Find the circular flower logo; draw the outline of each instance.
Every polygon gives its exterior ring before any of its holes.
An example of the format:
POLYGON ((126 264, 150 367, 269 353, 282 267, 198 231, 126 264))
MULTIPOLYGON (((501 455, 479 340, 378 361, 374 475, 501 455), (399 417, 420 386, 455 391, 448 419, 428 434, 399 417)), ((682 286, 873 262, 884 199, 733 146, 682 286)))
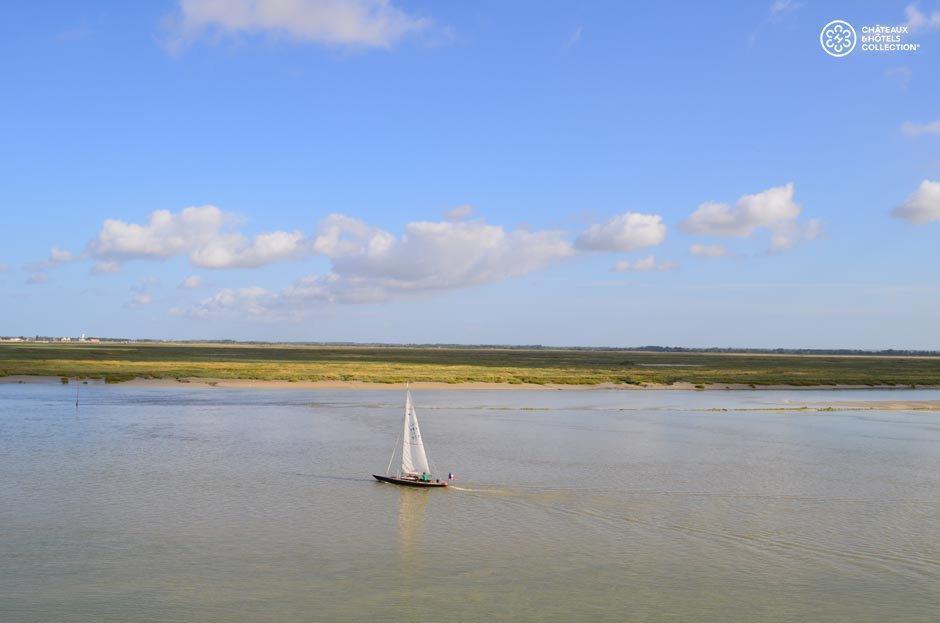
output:
POLYGON ((831 56, 836 57, 844 57, 853 51, 857 42, 857 35, 855 30, 852 25, 843 20, 833 20, 824 26, 820 34, 820 43, 824 51, 831 56))

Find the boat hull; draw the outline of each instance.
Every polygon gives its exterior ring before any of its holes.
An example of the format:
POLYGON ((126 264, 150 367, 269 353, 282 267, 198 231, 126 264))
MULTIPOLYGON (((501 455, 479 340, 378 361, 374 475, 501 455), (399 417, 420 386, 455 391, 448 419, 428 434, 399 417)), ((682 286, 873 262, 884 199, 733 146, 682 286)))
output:
POLYGON ((444 481, 436 481, 426 482, 418 480, 399 478, 396 477, 373 474, 373 477, 379 481, 404 486, 421 488, 448 487, 448 483, 444 481))

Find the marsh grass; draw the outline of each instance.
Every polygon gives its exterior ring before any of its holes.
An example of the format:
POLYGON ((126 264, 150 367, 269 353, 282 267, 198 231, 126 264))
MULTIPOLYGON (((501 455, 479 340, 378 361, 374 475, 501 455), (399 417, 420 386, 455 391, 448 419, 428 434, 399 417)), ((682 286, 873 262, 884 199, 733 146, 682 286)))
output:
POLYGON ((602 350, 389 347, 183 344, 17 344, 0 344, 0 375, 36 375, 105 380, 110 383, 139 378, 192 378, 300 381, 360 381, 378 383, 428 382, 459 383, 471 382, 591 385, 604 383, 623 384, 738 384, 754 387, 773 385, 815 386, 822 385, 940 385, 940 357, 836 356, 709 353, 672 353, 602 350))

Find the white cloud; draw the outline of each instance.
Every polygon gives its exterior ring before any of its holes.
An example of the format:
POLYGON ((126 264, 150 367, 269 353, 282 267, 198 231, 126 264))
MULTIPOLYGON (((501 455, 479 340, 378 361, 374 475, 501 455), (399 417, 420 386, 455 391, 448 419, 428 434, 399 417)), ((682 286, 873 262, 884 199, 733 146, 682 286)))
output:
POLYGON ((397 295, 432 290, 450 289, 496 281, 526 274, 574 254, 571 245, 558 231, 531 232, 524 230, 509 231, 479 221, 465 222, 413 222, 406 225, 404 233, 399 239, 387 232, 345 215, 333 214, 324 220, 314 241, 314 249, 332 260, 333 278, 317 278, 299 285, 300 291, 310 294, 312 286, 325 289, 328 298, 348 302, 381 300, 397 295))
POLYGON ((407 36, 429 29, 433 24, 430 19, 413 16, 386 0, 180 0, 178 12, 171 24, 172 32, 166 47, 172 52, 176 52, 203 35, 229 36, 265 34, 275 37, 281 37, 298 42, 358 48, 389 48, 407 36))
POLYGON ((773 231, 771 239, 771 252, 777 252, 789 250, 800 243, 812 241, 817 239, 822 235, 823 231, 822 223, 817 219, 810 219, 804 223, 800 223, 791 221, 780 223, 773 231))
POLYGON ((740 197, 734 206, 717 202, 704 202, 679 226, 683 231, 690 234, 723 237, 751 237, 758 229, 766 229, 772 233, 771 250, 778 251, 791 248, 798 242, 813 240, 820 236, 822 229, 821 222, 815 219, 802 223, 796 222, 803 208, 794 201, 794 185, 789 183, 783 186, 773 187, 762 192, 740 197))
POLYGON ((680 229, 687 233, 694 234, 721 236, 750 236, 757 225, 748 221, 746 216, 740 210, 736 210, 727 204, 709 201, 701 204, 691 216, 680 224, 680 229))
POLYGON ((702 203, 691 216, 679 225, 686 233, 702 235, 746 237, 751 236, 758 227, 770 227, 784 221, 792 220, 799 216, 801 207, 793 201, 794 189, 793 183, 784 186, 774 187, 760 193, 742 196, 733 207, 725 203, 711 202, 702 203))
POLYGON ((329 274, 303 277, 280 292, 274 293, 262 288, 225 289, 202 301, 190 314, 200 316, 239 312, 268 318, 300 318, 312 303, 324 302, 347 303, 371 303, 437 291, 467 287, 521 276, 572 256, 575 252, 570 242, 558 231, 507 230, 478 221, 436 222, 419 221, 406 224, 403 235, 397 236, 349 216, 333 213, 321 223, 313 244, 314 250, 330 259, 332 270, 329 274))
POLYGON ((902 133, 909 136, 916 136, 926 134, 940 134, 940 120, 936 121, 924 123, 906 122, 902 124, 901 129, 902 133))
POLYGON ((91 273, 95 275, 112 274, 120 272, 120 263, 113 261, 96 261, 91 270, 91 273))
POLYGON ((691 245, 690 252, 693 255, 701 257, 712 258, 712 259, 726 257, 728 254, 727 248, 722 245, 709 245, 696 243, 691 245))
POLYGON ((197 275, 193 275, 186 278, 180 283, 179 288, 182 289, 195 289, 199 288, 202 284, 202 280, 200 276, 197 275))
POLYGON ((940 182, 934 182, 925 179, 916 191, 908 197, 906 201, 892 211, 892 215, 914 225, 920 225, 940 220, 940 182))
POLYGON ((24 268, 29 272, 37 273, 49 270, 61 264, 72 262, 75 258, 73 257, 72 253, 66 250, 62 250, 56 247, 52 247, 47 259, 27 264, 24 268))
POLYGON ((448 220, 455 221, 462 220, 472 215, 474 211, 473 205, 463 204, 445 212, 445 218, 448 220))
POLYGON ((148 291, 149 288, 160 284, 160 278, 153 276, 143 278, 138 284, 130 286, 131 291, 136 293, 131 300, 126 303, 124 307, 134 308, 149 305, 152 301, 152 296, 148 291))
POLYGON ((35 285, 40 284, 46 283, 49 278, 47 274, 42 272, 34 272, 27 280, 27 284, 35 285))
POLYGON ((770 10, 771 17, 775 17, 789 12, 794 11, 803 6, 803 3, 792 0, 775 0, 772 4, 770 10))
POLYGON ((679 266, 676 263, 671 261, 657 262, 652 254, 648 256, 632 263, 626 260, 619 261, 614 265, 613 270, 617 272, 638 272, 661 271, 673 270, 679 266))
POLYGON ((143 292, 139 292, 133 296, 131 300, 127 303, 126 307, 140 307, 148 305, 152 302, 152 297, 149 293, 143 292))
POLYGON ((53 247, 50 252, 50 256, 49 261, 57 264, 71 262, 73 259, 71 252, 53 247))
POLYGON ((196 308, 190 310, 189 314, 198 317, 206 317, 214 315, 227 314, 239 315, 244 314, 257 317, 269 317, 273 321, 274 317, 265 303, 276 300, 276 295, 263 288, 257 287, 247 287, 234 289, 226 288, 209 297, 202 300, 196 308))
POLYGON ((193 249, 189 256, 194 265, 206 268, 254 268, 296 256, 303 251, 305 240, 304 233, 297 231, 292 232, 277 231, 258 235, 249 243, 241 234, 220 235, 199 248, 193 249))
POLYGON ((665 240, 667 229, 660 215, 627 212, 616 216, 601 224, 594 224, 579 235, 574 243, 579 250, 594 251, 627 252, 641 248, 659 245, 665 240))
POLYGON ((217 236, 226 219, 222 211, 213 205, 185 208, 178 215, 166 210, 159 210, 152 213, 146 226, 113 219, 105 220, 97 236, 89 245, 89 251, 94 257, 112 258, 120 260, 136 258, 165 259, 211 243, 217 236))
POLYGON ((112 263, 133 259, 164 259, 185 254, 194 265, 206 268, 241 268, 256 267, 292 257, 302 253, 305 241, 302 233, 278 231, 261 234, 249 241, 241 234, 230 229, 235 219, 215 206, 207 205, 198 207, 189 207, 175 214, 165 209, 152 212, 146 225, 135 224, 113 219, 107 219, 96 237, 88 245, 89 254, 100 261, 112 263))
POLYGON ((918 30, 926 30, 940 28, 940 10, 936 10, 928 15, 923 13, 916 4, 910 4, 905 8, 906 24, 912 33, 918 30))

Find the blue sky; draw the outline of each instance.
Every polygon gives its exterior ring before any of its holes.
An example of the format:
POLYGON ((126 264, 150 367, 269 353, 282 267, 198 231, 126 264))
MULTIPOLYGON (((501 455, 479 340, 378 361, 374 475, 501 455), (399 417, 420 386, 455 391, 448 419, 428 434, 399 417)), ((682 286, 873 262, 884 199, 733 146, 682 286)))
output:
POLYGON ((0 198, 5 234, 0 253, 0 334, 410 342, 940 349, 940 85, 940 2, 594 3, 184 0, 177 2, 40 2, 11 7, 0 27, 4 92, 0 102, 0 198), (829 57, 819 45, 822 26, 836 18, 856 24, 908 25, 917 52, 854 52, 843 58, 829 57))

